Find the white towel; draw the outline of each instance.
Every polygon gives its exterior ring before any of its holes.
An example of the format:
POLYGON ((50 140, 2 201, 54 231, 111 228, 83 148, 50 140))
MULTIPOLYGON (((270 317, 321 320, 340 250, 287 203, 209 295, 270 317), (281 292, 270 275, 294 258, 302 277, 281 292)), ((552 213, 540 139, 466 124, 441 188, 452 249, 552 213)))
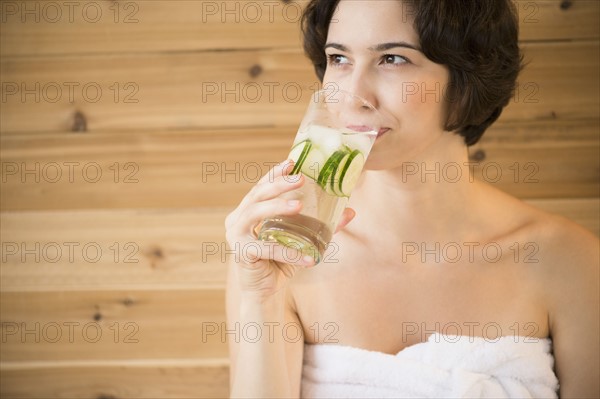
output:
POLYGON ((331 344, 305 344, 302 383, 302 398, 309 398, 514 398, 557 398, 558 381, 553 370, 554 359, 551 354, 551 340, 530 338, 518 336, 508 336, 493 340, 487 338, 450 335, 435 333, 425 342, 410 346, 394 355, 351 347, 331 344))

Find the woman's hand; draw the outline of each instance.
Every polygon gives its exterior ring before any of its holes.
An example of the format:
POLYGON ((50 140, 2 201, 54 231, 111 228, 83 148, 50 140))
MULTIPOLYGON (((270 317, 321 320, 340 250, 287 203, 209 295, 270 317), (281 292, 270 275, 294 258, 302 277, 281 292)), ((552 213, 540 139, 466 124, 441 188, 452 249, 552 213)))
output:
MULTIPOLYGON (((226 233, 226 239, 234 258, 234 263, 238 263, 238 271, 240 287, 242 294, 256 296, 261 300, 271 296, 280 290, 294 274, 297 267, 309 267, 314 266, 314 260, 309 256, 303 257, 299 251, 274 243, 257 240, 254 230, 263 219, 277 215, 291 215, 298 214, 302 208, 302 203, 297 200, 288 200, 278 197, 282 194, 301 187, 305 182, 306 177, 302 174, 294 175, 289 175, 293 167, 293 161, 288 160, 275 166, 264 176, 257 183, 242 200, 238 207, 227 216, 225 221, 226 233)), ((348 208, 344 212, 342 219, 336 231, 344 227, 354 216, 354 211, 348 208)))

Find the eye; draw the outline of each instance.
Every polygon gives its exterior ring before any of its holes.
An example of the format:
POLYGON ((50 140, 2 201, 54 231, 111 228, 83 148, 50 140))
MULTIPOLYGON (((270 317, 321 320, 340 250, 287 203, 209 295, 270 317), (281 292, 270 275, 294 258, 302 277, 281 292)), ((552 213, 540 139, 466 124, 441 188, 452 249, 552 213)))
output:
POLYGON ((382 56, 382 63, 385 64, 400 65, 405 64, 410 62, 408 59, 402 56, 398 55, 388 54, 386 54, 382 56))
POLYGON ((345 56, 338 54, 328 54, 327 57, 328 61, 328 65, 337 66, 341 66, 345 64, 349 64, 349 60, 345 56))

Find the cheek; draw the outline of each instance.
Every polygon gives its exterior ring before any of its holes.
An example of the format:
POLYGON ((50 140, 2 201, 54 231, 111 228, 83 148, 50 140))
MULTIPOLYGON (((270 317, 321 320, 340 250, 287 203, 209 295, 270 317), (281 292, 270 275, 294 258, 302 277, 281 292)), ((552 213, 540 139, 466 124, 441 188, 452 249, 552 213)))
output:
POLYGON ((420 100, 424 107, 427 107, 431 115, 431 122, 436 123, 441 128, 443 128, 445 124, 447 103, 446 100, 446 81, 433 80, 422 83, 420 100))
POLYGON ((403 126, 426 126, 429 128, 443 128, 445 120, 445 108, 443 88, 440 82, 430 81, 432 82, 404 82, 388 92, 390 95, 386 96, 386 103, 389 104, 387 108, 394 112, 396 116, 403 126))

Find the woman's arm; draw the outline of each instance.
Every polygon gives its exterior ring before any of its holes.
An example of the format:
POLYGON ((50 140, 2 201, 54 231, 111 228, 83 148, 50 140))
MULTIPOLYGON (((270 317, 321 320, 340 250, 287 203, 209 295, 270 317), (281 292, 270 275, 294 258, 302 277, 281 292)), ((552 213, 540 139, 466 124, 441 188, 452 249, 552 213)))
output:
POLYGON ((265 398, 269 397, 284 398, 298 398, 300 394, 300 385, 304 339, 302 335, 298 336, 302 331, 297 315, 293 309, 284 289, 265 300, 241 293, 237 285, 238 278, 236 264, 230 264, 227 286, 227 320, 228 330, 239 328, 239 342, 234 338, 229 338, 230 361, 230 385, 232 398, 242 397, 265 398), (256 340, 257 327, 261 338, 256 340), (243 334, 245 325, 247 334, 243 334))
POLYGON ((225 234, 230 253, 227 286, 227 314, 228 330, 237 332, 229 340, 231 367, 231 397, 298 397, 303 347, 303 337, 291 339, 284 335, 286 324, 296 322, 300 332, 298 320, 287 300, 287 284, 294 274, 297 267, 308 267, 314 264, 311 257, 307 262, 297 251, 289 261, 289 250, 276 243, 266 243, 258 240, 253 232, 258 224, 265 218, 275 215, 290 215, 299 213, 303 203, 285 201, 280 195, 302 186, 305 180, 302 174, 292 179, 287 176, 293 168, 293 162, 288 160, 273 167, 250 191, 225 219, 225 234))
MULTIPOLYGON (((273 167, 251 190, 242 200, 238 207, 227 216, 225 222, 227 243, 234 256, 230 258, 227 285, 227 322, 229 331, 239 331, 239 340, 229 339, 231 367, 230 373, 231 397, 299 397, 304 339, 301 325, 287 286, 297 269, 315 266, 312 257, 302 257, 299 252, 275 243, 266 243, 258 240, 251 233, 264 218, 275 215, 290 215, 300 213, 302 202, 283 200, 279 195, 302 186, 306 178, 301 174, 294 178, 287 177, 293 168, 293 161, 287 161, 273 167)), ((353 219, 354 211, 346 208, 335 232, 341 229, 353 219)))
POLYGON ((599 242, 597 238, 577 226, 568 225, 561 228, 560 239, 554 242, 554 259, 549 262, 547 291, 550 295, 549 308, 550 329, 553 340, 556 373, 559 380, 561 398, 600 398, 600 392, 600 325, 600 305, 599 242))

